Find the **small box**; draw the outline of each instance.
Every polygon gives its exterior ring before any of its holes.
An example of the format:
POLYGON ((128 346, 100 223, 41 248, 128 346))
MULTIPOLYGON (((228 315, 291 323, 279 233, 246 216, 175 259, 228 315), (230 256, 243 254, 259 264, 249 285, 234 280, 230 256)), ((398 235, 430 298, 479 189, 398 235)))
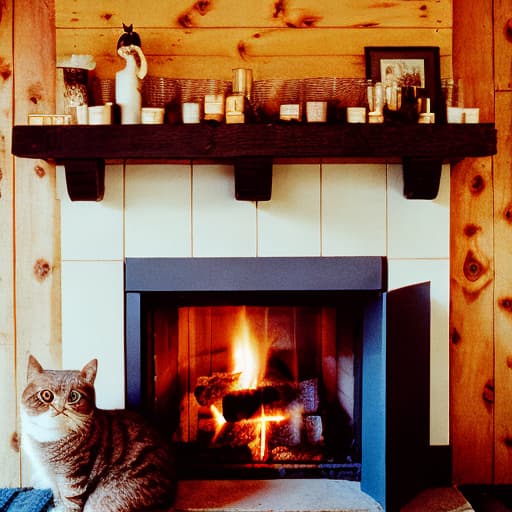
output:
POLYGON ((306 104, 306 117, 308 122, 327 122, 327 101, 308 101, 306 104))
POLYGON ((183 102, 182 105, 182 122, 185 124, 196 124, 200 123, 200 103, 196 102, 183 102))
POLYGON ((366 123, 366 107, 347 107, 347 123, 366 123))
POLYGON ((452 123, 459 124, 464 122, 464 108, 458 107, 447 107, 447 121, 448 123, 452 123))
POLYGON ((284 104, 280 105, 280 119, 284 121, 302 121, 302 111, 301 104, 297 103, 298 104, 284 104))
POLYGON ((368 115, 368 120, 369 124, 377 124, 384 123, 384 115, 380 112, 369 112, 368 115))
POLYGON ((204 100, 204 119, 207 120, 219 121, 220 123, 224 118, 224 107, 225 103, 223 94, 212 94, 210 95, 205 95, 204 100))
POLYGON ((479 123, 479 108, 464 108, 464 114, 463 112, 464 118, 464 123, 469 124, 475 124, 479 123))

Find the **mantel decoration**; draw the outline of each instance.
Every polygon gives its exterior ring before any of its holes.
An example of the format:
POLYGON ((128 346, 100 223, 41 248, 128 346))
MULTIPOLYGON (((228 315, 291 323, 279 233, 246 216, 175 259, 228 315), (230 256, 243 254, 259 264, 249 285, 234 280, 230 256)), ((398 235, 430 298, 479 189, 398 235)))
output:
POLYGON ((76 107, 76 122, 61 112, 29 115, 29 125, 54 125, 50 126, 17 126, 13 128, 12 154, 23 157, 52 159, 64 165, 69 197, 77 201, 98 201, 103 198, 105 182, 105 162, 110 159, 209 159, 232 162, 234 168, 235 196, 237 200, 266 201, 271 199, 273 162, 275 158, 320 158, 324 157, 402 159, 405 197, 412 199, 434 199, 438 192, 443 162, 453 162, 468 156, 482 156, 496 153, 496 131, 493 124, 478 125, 478 110, 450 106, 448 94, 446 103, 461 120, 446 123, 445 104, 441 89, 439 47, 365 47, 366 77, 352 78, 322 77, 253 80, 252 69, 234 68, 231 81, 212 78, 194 79, 147 76, 147 63, 141 48, 141 39, 131 26, 123 25, 123 33, 119 39, 117 53, 126 60, 126 67, 112 79, 92 82, 92 105, 82 104, 76 107), (58 124, 109 125, 105 126, 54 126, 58 124), (473 127, 455 127, 452 123, 473 123, 473 127), (368 126, 386 121, 385 126, 368 126))
POLYGON ((435 123, 445 122, 445 110, 441 87, 439 47, 422 46, 408 47, 401 46, 399 47, 365 47, 366 75, 375 85, 382 84, 384 97, 385 109, 384 116, 386 120, 410 120, 404 111, 407 107, 407 101, 412 99, 415 104, 421 99, 418 114, 420 122, 435 123), (402 102, 395 103, 391 101, 394 93, 402 96, 402 102), (421 116, 421 114, 430 114, 435 113, 435 119, 431 116, 421 116), (402 110, 400 114, 393 112, 402 110))

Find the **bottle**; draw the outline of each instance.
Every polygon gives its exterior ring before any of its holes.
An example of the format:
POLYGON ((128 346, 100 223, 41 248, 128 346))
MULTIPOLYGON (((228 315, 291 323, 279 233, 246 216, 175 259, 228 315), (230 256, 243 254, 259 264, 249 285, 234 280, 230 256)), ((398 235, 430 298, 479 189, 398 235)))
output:
POLYGON ((141 81, 147 73, 147 63, 144 55, 140 47, 140 39, 136 33, 131 31, 133 26, 127 27, 123 24, 125 34, 119 39, 117 52, 126 62, 125 68, 116 73, 115 89, 116 103, 120 111, 120 118, 121 124, 137 124, 141 123, 141 81))

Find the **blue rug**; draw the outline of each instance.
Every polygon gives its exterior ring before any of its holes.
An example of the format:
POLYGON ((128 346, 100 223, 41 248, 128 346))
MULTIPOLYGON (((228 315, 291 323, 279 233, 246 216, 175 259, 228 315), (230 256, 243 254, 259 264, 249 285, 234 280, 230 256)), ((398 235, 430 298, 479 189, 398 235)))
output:
POLYGON ((48 489, 43 490, 39 489, 25 488, 0 488, 0 512, 43 512, 48 511, 53 502, 52 492, 48 489))

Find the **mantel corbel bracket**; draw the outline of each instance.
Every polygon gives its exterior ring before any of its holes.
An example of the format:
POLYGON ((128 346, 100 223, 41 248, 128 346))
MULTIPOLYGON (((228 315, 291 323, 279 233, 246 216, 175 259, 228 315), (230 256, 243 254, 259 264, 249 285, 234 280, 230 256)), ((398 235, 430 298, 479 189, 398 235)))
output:
POLYGON ((270 157, 245 157, 241 158, 237 158, 234 163, 235 197, 238 200, 251 201, 268 201, 271 199, 272 185, 272 171, 273 159, 270 157))
POLYGON ((102 201, 105 189, 105 161, 102 159, 66 159, 59 162, 64 165, 68 195, 72 201, 102 201))
POLYGON ((408 199, 420 199, 431 200, 436 198, 439 191, 442 167, 442 159, 423 157, 403 157, 404 196, 408 199))

